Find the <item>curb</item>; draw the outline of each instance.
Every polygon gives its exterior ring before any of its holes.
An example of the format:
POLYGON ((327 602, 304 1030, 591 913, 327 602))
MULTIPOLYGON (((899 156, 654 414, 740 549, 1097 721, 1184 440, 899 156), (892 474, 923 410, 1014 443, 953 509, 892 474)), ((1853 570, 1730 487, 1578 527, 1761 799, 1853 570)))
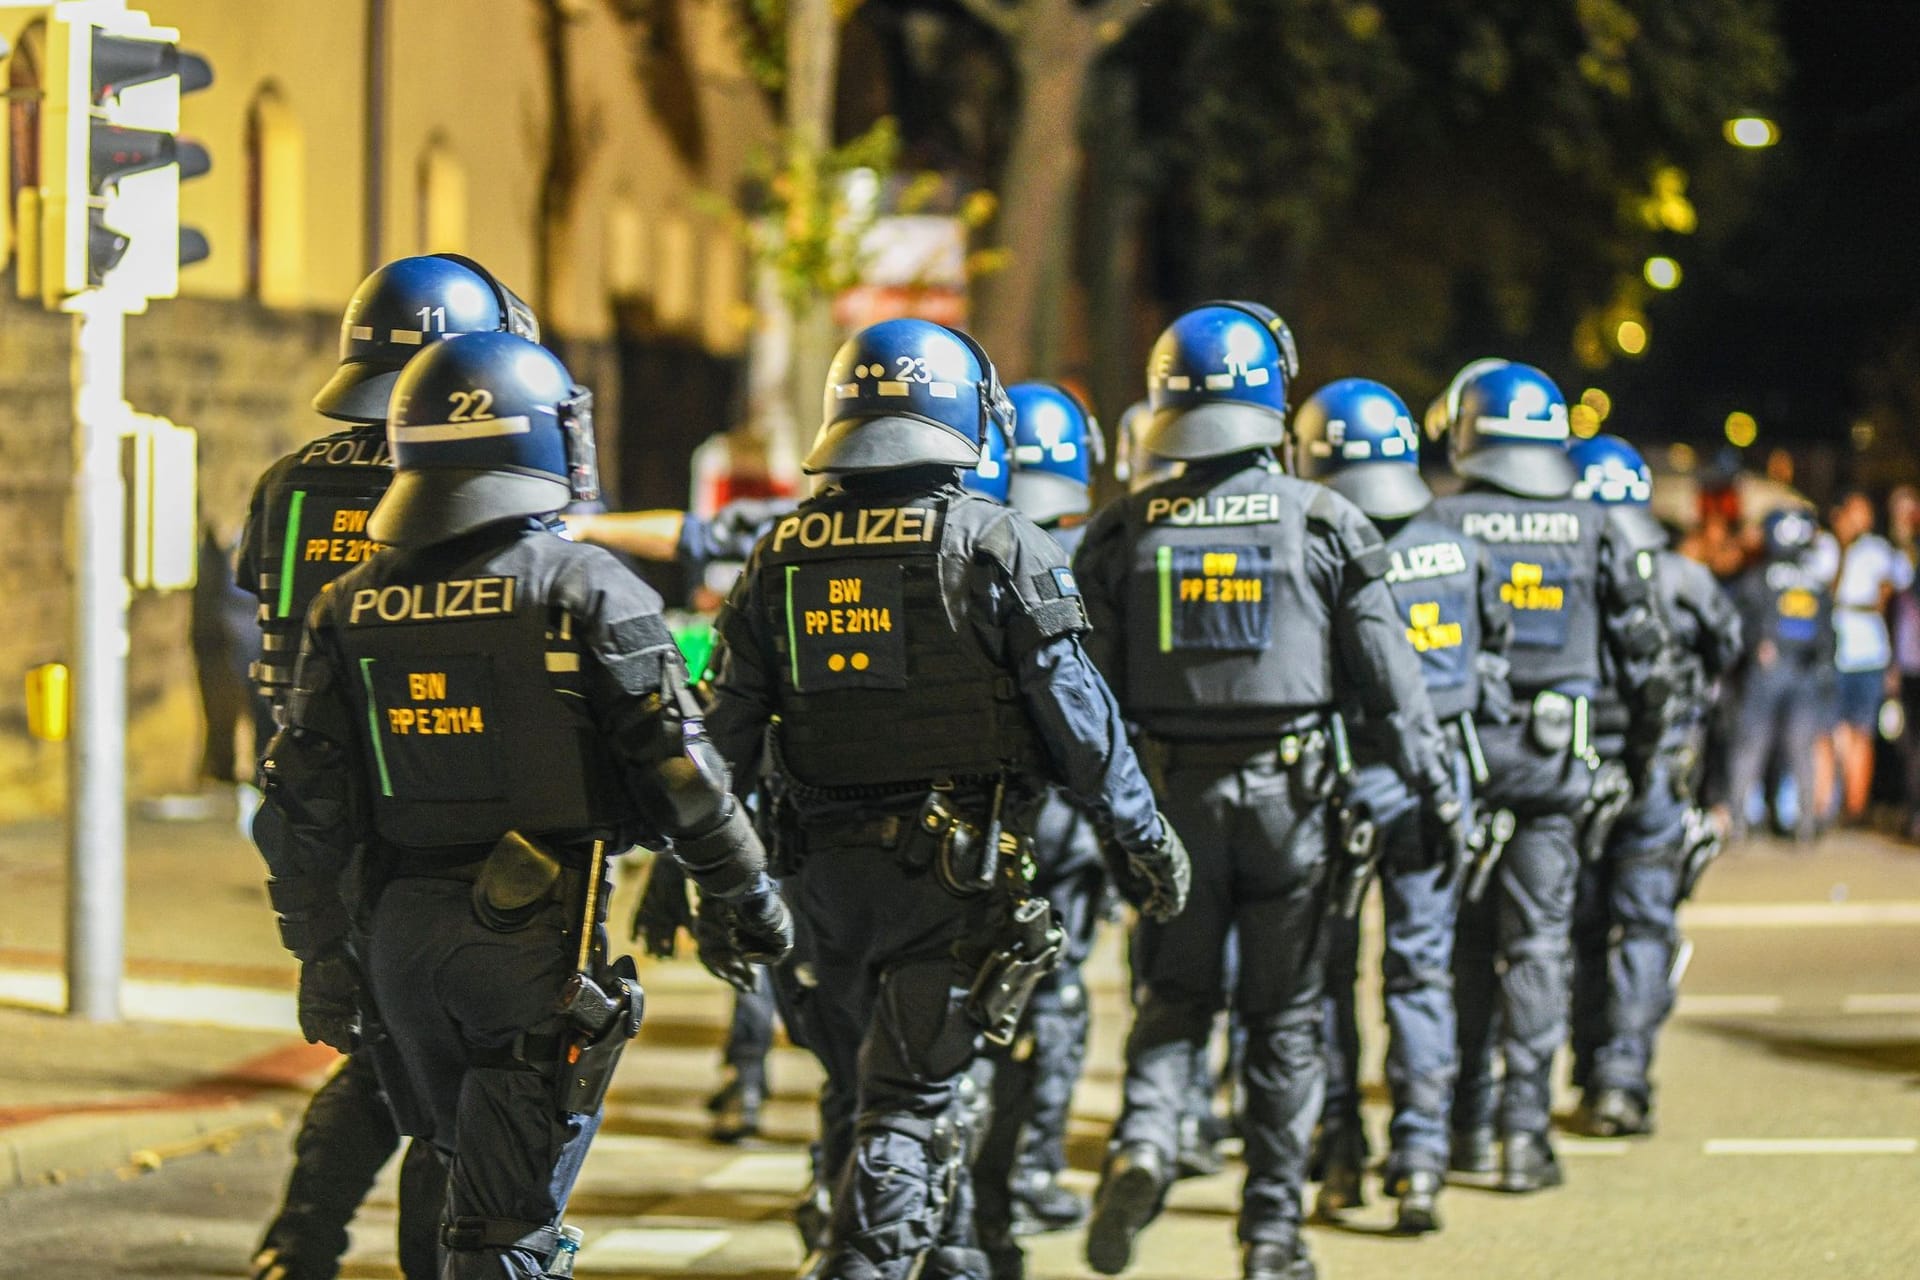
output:
POLYGON ((222 1150, 255 1133, 287 1128, 291 1112, 304 1103, 304 1098, 288 1103, 239 1103, 190 1111, 146 1112, 112 1116, 82 1115, 54 1117, 0 1133, 0 1194, 36 1185, 55 1184, 110 1170, 152 1170, 170 1160, 203 1152, 222 1150))

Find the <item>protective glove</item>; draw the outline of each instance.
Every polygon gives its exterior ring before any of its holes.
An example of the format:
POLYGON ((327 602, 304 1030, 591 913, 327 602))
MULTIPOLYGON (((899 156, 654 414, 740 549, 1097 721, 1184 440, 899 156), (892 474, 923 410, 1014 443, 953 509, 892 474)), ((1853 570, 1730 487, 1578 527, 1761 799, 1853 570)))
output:
POLYGON ((795 938, 793 920, 775 882, 763 872, 748 891, 729 902, 731 939, 735 947, 745 960, 759 964, 777 964, 793 950, 795 938))
POLYGON ((676 954, 678 932, 683 928, 691 929, 694 921, 688 902, 685 871, 671 855, 657 854, 654 858, 646 887, 635 909, 630 932, 631 940, 642 943, 648 955, 663 959, 671 958, 676 954))
POLYGON ((699 960, 709 972, 738 991, 745 993, 753 990, 756 984, 752 965, 742 955, 734 941, 728 905, 724 900, 702 895, 691 929, 699 960))
POLYGON ((1191 871, 1188 854, 1177 832, 1163 814, 1158 816, 1163 834, 1158 842, 1141 849, 1123 850, 1123 857, 1114 868, 1116 884, 1123 897, 1144 916, 1157 922, 1164 922, 1179 914, 1185 907, 1190 887, 1191 871))
POLYGON ((301 1032, 309 1042, 326 1044, 343 1053, 353 1051, 358 1021, 357 994, 359 983, 357 970, 341 948, 334 947, 301 964, 298 984, 297 1011, 301 1032))
POLYGON ((1422 829, 1422 845, 1432 860, 1430 864, 1440 869, 1439 884, 1443 886, 1454 883, 1471 863, 1473 856, 1471 844, 1472 829, 1467 806, 1449 790, 1428 793, 1422 797, 1421 815, 1422 829))

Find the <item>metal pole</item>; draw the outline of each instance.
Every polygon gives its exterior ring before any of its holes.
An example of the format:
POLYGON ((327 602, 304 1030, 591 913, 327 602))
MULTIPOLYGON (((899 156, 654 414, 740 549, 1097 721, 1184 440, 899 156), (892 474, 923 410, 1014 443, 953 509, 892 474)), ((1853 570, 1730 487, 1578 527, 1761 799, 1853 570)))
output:
POLYGON ((123 398, 124 314, 96 294, 75 301, 72 372, 74 413, 72 521, 73 571, 73 708, 69 760, 68 1012, 71 1016, 103 1022, 120 1020, 124 951, 126 807, 125 793, 129 590, 124 576, 125 496, 121 466, 122 432, 129 412, 123 398))
POLYGON ((365 176, 363 222, 366 271, 371 272, 384 261, 383 238, 386 94, 389 50, 386 0, 368 0, 364 75, 365 79, 365 176))

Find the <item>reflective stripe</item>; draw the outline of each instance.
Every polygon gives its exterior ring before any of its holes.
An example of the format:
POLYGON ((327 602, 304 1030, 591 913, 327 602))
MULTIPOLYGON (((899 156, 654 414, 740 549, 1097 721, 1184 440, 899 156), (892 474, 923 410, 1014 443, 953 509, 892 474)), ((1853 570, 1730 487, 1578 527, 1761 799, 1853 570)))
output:
POLYGON ((306 494, 306 490, 296 490, 291 494, 287 528, 285 532, 276 617, 285 618, 291 609, 294 585, 296 558, 302 510, 306 494))
POLYGON ((374 658, 364 657, 359 661, 367 702, 370 736, 380 777, 382 794, 390 799, 394 793, 384 753, 378 719, 378 707, 371 679, 371 668, 374 658))
POLYGON ((453 423, 393 426, 388 429, 393 444, 430 443, 469 439, 491 438, 531 433, 530 419, 524 415, 453 423))
POLYGON ((1173 547, 1162 546, 1155 549, 1159 604, 1158 646, 1161 653, 1172 653, 1172 632, 1173 626, 1172 609, 1171 564, 1173 547))

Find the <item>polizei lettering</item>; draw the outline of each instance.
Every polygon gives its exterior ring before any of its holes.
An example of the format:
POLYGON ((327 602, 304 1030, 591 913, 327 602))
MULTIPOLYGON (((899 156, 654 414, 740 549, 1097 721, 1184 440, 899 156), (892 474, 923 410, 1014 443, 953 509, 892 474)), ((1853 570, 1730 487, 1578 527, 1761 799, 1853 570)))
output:
POLYGON ((1179 527, 1208 527, 1270 523, 1281 519, 1280 495, 1265 493, 1237 495, 1218 495, 1206 497, 1156 497, 1148 500, 1145 518, 1147 524, 1167 524, 1179 527))
POLYGON ((1442 542, 1393 550, 1390 554, 1390 566, 1386 577, 1387 583, 1396 584, 1445 577, 1467 572, 1468 566, 1464 552, 1458 543, 1442 542))
POLYGON ((1463 532, 1493 543, 1544 544, 1575 544, 1581 540, 1580 518, 1576 513, 1560 511, 1496 511, 1467 513, 1462 520, 1463 532))
POLYGON ((794 542, 804 549, 891 544, 922 543, 932 541, 938 528, 937 513, 931 508, 900 507, 823 512, 819 511, 796 512, 783 517, 775 527, 771 549, 778 554, 794 542))
POLYGON ((510 576, 489 576, 411 585, 360 588, 353 592, 348 624, 422 622, 501 616, 513 613, 516 579, 510 576))
POLYGON ((316 440, 304 447, 298 460, 304 465, 337 466, 369 466, 390 467, 391 461, 385 434, 356 433, 342 438, 316 440))

